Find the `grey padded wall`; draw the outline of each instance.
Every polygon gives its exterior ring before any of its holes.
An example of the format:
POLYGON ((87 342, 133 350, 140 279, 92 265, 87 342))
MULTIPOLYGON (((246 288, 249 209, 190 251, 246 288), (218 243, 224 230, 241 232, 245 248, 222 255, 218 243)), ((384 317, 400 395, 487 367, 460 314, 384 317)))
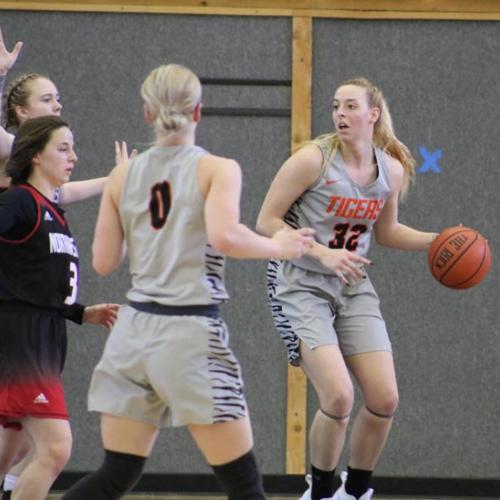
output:
POLYGON ((315 135, 331 130, 331 100, 335 89, 343 80, 360 75, 367 77, 382 89, 391 109, 397 135, 406 143, 425 172, 419 173, 406 201, 400 208, 400 222, 425 230, 437 231, 456 224, 474 227, 488 237, 493 254, 493 265, 488 279, 475 289, 460 291, 448 290, 434 281, 427 269, 426 254, 414 254, 375 247, 371 254, 374 264, 370 274, 381 298, 382 309, 392 337, 400 388, 400 405, 391 435, 377 471, 379 475, 411 477, 458 477, 497 478, 500 465, 499 437, 500 331, 496 318, 499 304, 498 255, 500 232, 498 191, 499 187, 500 129, 497 113, 500 91, 497 80, 500 69, 500 23, 473 22, 315 20, 314 27, 313 129, 315 135), (443 153, 437 164, 442 173, 434 173, 437 166, 430 161, 426 167, 419 150, 423 145, 431 156, 439 148, 443 153))
MULTIPOLYGON (((203 78, 289 80, 291 60, 290 36, 291 20, 287 18, 269 18, 14 12, 0 11, 0 24, 8 47, 17 39, 25 42, 22 54, 10 77, 29 70, 48 74, 58 86, 64 104, 63 115, 74 127, 79 161, 73 179, 105 175, 114 163, 114 139, 124 139, 132 146, 144 149, 152 137, 143 122, 139 87, 149 71, 159 64, 171 62, 186 64, 203 78)), ((258 459, 266 473, 284 473, 286 394, 286 363, 283 351, 266 306, 265 267, 263 262, 233 262, 228 263, 228 287, 233 299, 223 310, 232 334, 231 343, 242 365, 253 424, 258 459)), ((198 130, 199 143, 214 153, 238 159, 243 170, 242 220, 253 227, 263 197, 275 170, 289 152, 290 123, 288 117, 231 117, 210 115, 203 119, 198 130)), ((73 456, 65 470, 89 470, 95 468, 101 457, 98 418, 86 412, 86 393, 92 368, 98 361, 106 335, 104 329, 70 326, 69 349, 64 376, 74 435, 73 456)), ((98 202, 93 200, 67 207, 67 213, 79 246, 82 264, 80 294, 81 302, 123 301, 128 284, 126 268, 109 278, 99 278, 90 267, 90 248, 98 202)), ((207 85, 204 90, 204 106, 217 108, 240 107, 290 109, 290 87, 207 85)), ((184 429, 164 430, 146 468, 146 472, 203 473, 209 470, 184 429)))

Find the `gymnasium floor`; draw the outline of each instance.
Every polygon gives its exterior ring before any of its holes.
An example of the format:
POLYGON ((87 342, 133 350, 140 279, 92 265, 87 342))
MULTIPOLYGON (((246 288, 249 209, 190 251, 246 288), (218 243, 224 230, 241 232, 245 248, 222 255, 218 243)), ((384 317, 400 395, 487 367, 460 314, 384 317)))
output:
MULTIPOLYGON (((209 496, 202 495, 194 496, 166 495, 144 494, 139 495, 133 494, 135 495, 128 495, 123 499, 128 500, 226 500, 225 497, 209 496)), ((373 500, 465 500, 468 498, 472 500, 472 497, 424 497, 420 496, 410 497, 409 496, 403 497, 388 497, 376 496, 373 500)), ((290 496, 268 496, 269 500, 297 500, 296 497, 290 496)), ((50 495, 46 500, 57 500, 62 497, 59 495, 50 495)), ((474 500, 491 500, 493 499, 485 498, 474 497, 474 500)))

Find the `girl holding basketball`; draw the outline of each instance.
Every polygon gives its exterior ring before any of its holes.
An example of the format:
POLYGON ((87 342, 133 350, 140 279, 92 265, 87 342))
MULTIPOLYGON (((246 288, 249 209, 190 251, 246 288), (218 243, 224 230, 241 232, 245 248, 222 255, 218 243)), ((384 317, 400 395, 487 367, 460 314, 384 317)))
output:
POLYGON ((310 486, 301 499, 369 500, 374 492, 369 486, 371 476, 389 433, 398 402, 398 392, 390 340, 379 307, 379 300, 366 271, 371 263, 367 257, 372 233, 380 245, 407 250, 426 250, 437 234, 413 229, 398 222, 398 201, 406 192, 414 171, 414 161, 409 151, 395 136, 389 111, 381 91, 363 77, 344 82, 334 93, 332 117, 336 132, 319 137, 301 148, 282 165, 270 187, 258 217, 257 229, 270 237, 277 231, 288 228, 313 227, 316 231, 316 241, 304 257, 293 261, 271 261, 268 270, 270 302, 276 325, 287 348, 290 363, 301 367, 314 387, 320 404, 311 426, 309 438, 312 478, 307 477, 310 486), (349 372, 353 375, 363 394, 364 403, 354 421, 351 437, 348 472, 341 474, 342 485, 334 494, 333 477, 343 446, 353 404, 353 387, 349 372))

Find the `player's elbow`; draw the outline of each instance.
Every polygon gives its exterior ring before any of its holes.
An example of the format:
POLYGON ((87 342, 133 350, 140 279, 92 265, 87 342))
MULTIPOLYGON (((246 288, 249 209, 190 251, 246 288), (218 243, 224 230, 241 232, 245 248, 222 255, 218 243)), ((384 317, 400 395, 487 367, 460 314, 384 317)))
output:
POLYGON ((207 232, 209 242, 211 246, 221 253, 229 256, 233 254, 238 248, 240 240, 238 236, 240 224, 236 223, 237 224, 228 224, 215 228, 211 231, 207 232))
POLYGON ((268 231, 267 226, 264 219, 260 214, 256 222, 256 231, 260 234, 264 235, 268 235, 268 231))
POLYGON ((391 246, 389 242, 391 240, 383 233, 381 233, 375 232, 375 240, 378 245, 389 247, 391 246))
MULTIPOLYGON (((273 233, 274 233, 273 228, 273 219, 265 215, 261 212, 258 216, 256 223, 256 231, 260 234, 265 236, 272 237, 273 233)), ((275 219, 279 221, 281 219, 277 218, 275 219)))
POLYGON ((374 235, 377 243, 382 246, 389 247, 395 247, 394 237, 395 231, 395 227, 388 228, 384 228, 380 227, 379 228, 375 227, 374 235))
POLYGON ((214 234, 209 237, 209 242, 211 246, 219 252, 225 255, 230 255, 234 247, 234 240, 230 234, 224 233, 219 234, 214 234))
POLYGON ((109 263, 102 260, 103 259, 96 258, 94 255, 92 262, 93 267, 97 274, 101 276, 108 276, 113 271, 114 267, 109 264, 109 263))

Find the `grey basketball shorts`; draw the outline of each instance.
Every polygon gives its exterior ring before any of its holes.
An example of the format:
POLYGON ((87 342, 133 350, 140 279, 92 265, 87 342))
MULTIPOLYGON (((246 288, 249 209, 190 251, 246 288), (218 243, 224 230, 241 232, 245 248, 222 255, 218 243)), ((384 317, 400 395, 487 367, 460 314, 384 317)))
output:
POLYGON ((306 270, 286 261, 271 260, 268 265, 268 296, 274 322, 288 351, 288 359, 291 364, 298 365, 300 357, 300 341, 312 349, 326 345, 338 345, 344 356, 375 351, 392 351, 390 339, 380 311, 378 296, 368 277, 350 286, 343 286, 336 276, 306 270))
POLYGON ((247 416, 247 406, 244 395, 240 366, 228 345, 228 333, 226 325, 222 319, 202 316, 169 316, 138 311, 127 304, 120 308, 117 321, 110 334, 101 359, 93 372, 88 399, 89 410, 140 421, 161 427, 195 424, 209 424, 234 420, 247 416))

